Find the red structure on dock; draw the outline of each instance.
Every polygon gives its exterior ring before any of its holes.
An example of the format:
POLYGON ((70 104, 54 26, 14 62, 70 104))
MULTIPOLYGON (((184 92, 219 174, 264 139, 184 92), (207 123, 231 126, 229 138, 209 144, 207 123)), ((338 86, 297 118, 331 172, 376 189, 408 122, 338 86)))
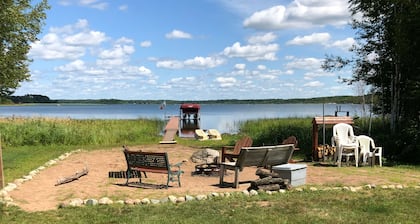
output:
POLYGON ((180 126, 179 124, 180 130, 179 135, 182 137, 194 137, 194 132, 195 130, 200 128, 200 111, 201 107, 200 104, 192 103, 185 103, 180 105, 180 126))

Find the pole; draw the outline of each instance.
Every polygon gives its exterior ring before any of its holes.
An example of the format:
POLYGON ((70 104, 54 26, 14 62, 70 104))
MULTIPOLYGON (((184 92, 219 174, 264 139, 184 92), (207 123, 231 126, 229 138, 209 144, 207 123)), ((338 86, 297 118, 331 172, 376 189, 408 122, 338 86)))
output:
POLYGON ((0 188, 1 190, 4 186, 4 182, 3 167, 2 151, 1 138, 2 140, 1 135, 0 133, 0 188))
POLYGON ((325 103, 323 103, 323 113, 322 111, 323 115, 322 114, 323 118, 323 145, 322 150, 323 148, 322 154, 323 158, 322 159, 324 162, 325 154, 325 103))

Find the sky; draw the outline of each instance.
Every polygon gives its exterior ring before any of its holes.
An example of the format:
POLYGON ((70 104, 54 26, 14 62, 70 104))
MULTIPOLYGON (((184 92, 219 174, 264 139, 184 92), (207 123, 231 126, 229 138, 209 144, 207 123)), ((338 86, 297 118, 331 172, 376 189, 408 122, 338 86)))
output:
POLYGON ((332 73, 321 70, 321 65, 327 54, 351 57, 349 50, 354 43, 355 32, 350 25, 351 17, 346 0, 162 0, 50 0, 51 9, 47 11, 47 17, 38 41, 32 43, 29 57, 34 60, 30 65, 31 81, 23 82, 13 95, 38 94, 45 95, 53 99, 112 99, 135 100, 193 100, 242 99, 287 99, 345 95, 357 95, 355 88, 341 82, 340 78, 351 77, 351 68, 332 73))

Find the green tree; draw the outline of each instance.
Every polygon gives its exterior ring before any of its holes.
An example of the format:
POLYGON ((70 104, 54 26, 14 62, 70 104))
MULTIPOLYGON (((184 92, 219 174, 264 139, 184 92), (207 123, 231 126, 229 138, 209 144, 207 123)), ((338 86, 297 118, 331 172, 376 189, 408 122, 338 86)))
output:
POLYGON ((323 66, 327 70, 340 69, 345 66, 349 65, 353 66, 354 73, 352 78, 345 81, 351 84, 358 81, 363 81, 372 87, 372 93, 379 97, 379 102, 376 106, 376 112, 382 114, 384 118, 389 119, 391 135, 393 143, 393 148, 399 149, 392 153, 399 157, 419 161, 420 153, 419 145, 420 129, 420 83, 419 77, 420 71, 420 1, 416 0, 349 0, 351 13, 355 16, 352 24, 357 33, 357 43, 352 50, 355 54, 355 59, 347 59, 328 55, 323 66))
POLYGON ((0 99, 12 94, 22 81, 29 80, 30 76, 28 66, 31 61, 27 55, 30 49, 30 44, 37 40, 37 36, 41 31, 42 26, 46 16, 45 12, 49 7, 47 0, 43 0, 36 4, 31 4, 31 0, 1 0, 0 3, 0 99))

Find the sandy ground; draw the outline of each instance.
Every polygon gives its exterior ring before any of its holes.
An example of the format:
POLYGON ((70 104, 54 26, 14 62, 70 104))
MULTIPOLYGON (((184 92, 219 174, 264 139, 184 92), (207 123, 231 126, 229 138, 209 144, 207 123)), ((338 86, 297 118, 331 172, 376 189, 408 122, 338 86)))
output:
MULTIPOLYGON (((108 178, 108 171, 121 171, 126 169, 126 163, 121 147, 110 150, 100 150, 76 153, 54 165, 44 170, 30 181, 26 182, 10 193, 15 203, 26 211, 41 211, 55 209, 62 203, 74 198, 88 199, 92 198, 99 199, 106 196, 112 199, 159 199, 169 195, 179 196, 205 194, 213 192, 224 192, 241 191, 248 188, 250 184, 241 184, 239 189, 218 186, 219 176, 192 175, 197 164, 190 161, 191 155, 199 149, 175 145, 158 145, 129 147, 133 150, 168 152, 171 163, 175 163, 186 160, 182 167, 184 173, 181 178, 182 187, 178 187, 176 183, 171 183, 170 189, 150 189, 122 186, 117 184, 125 183, 125 179, 108 178), (88 174, 72 182, 56 186, 58 179, 74 175, 77 171, 81 171, 86 167, 90 170, 88 174)), ((338 167, 321 167, 308 164, 306 182, 308 184, 336 185, 341 184, 351 186, 358 186, 366 184, 389 184, 386 179, 379 175, 372 178, 368 168, 360 168, 357 172, 342 174, 334 172, 338 167)), ((167 176, 162 174, 147 173, 148 178, 143 180, 144 183, 159 184, 165 184, 167 176)), ((246 168, 240 174, 240 181, 259 179, 255 174, 255 168, 246 168)), ((232 182, 234 176, 232 171, 228 171, 225 181, 232 182)))

